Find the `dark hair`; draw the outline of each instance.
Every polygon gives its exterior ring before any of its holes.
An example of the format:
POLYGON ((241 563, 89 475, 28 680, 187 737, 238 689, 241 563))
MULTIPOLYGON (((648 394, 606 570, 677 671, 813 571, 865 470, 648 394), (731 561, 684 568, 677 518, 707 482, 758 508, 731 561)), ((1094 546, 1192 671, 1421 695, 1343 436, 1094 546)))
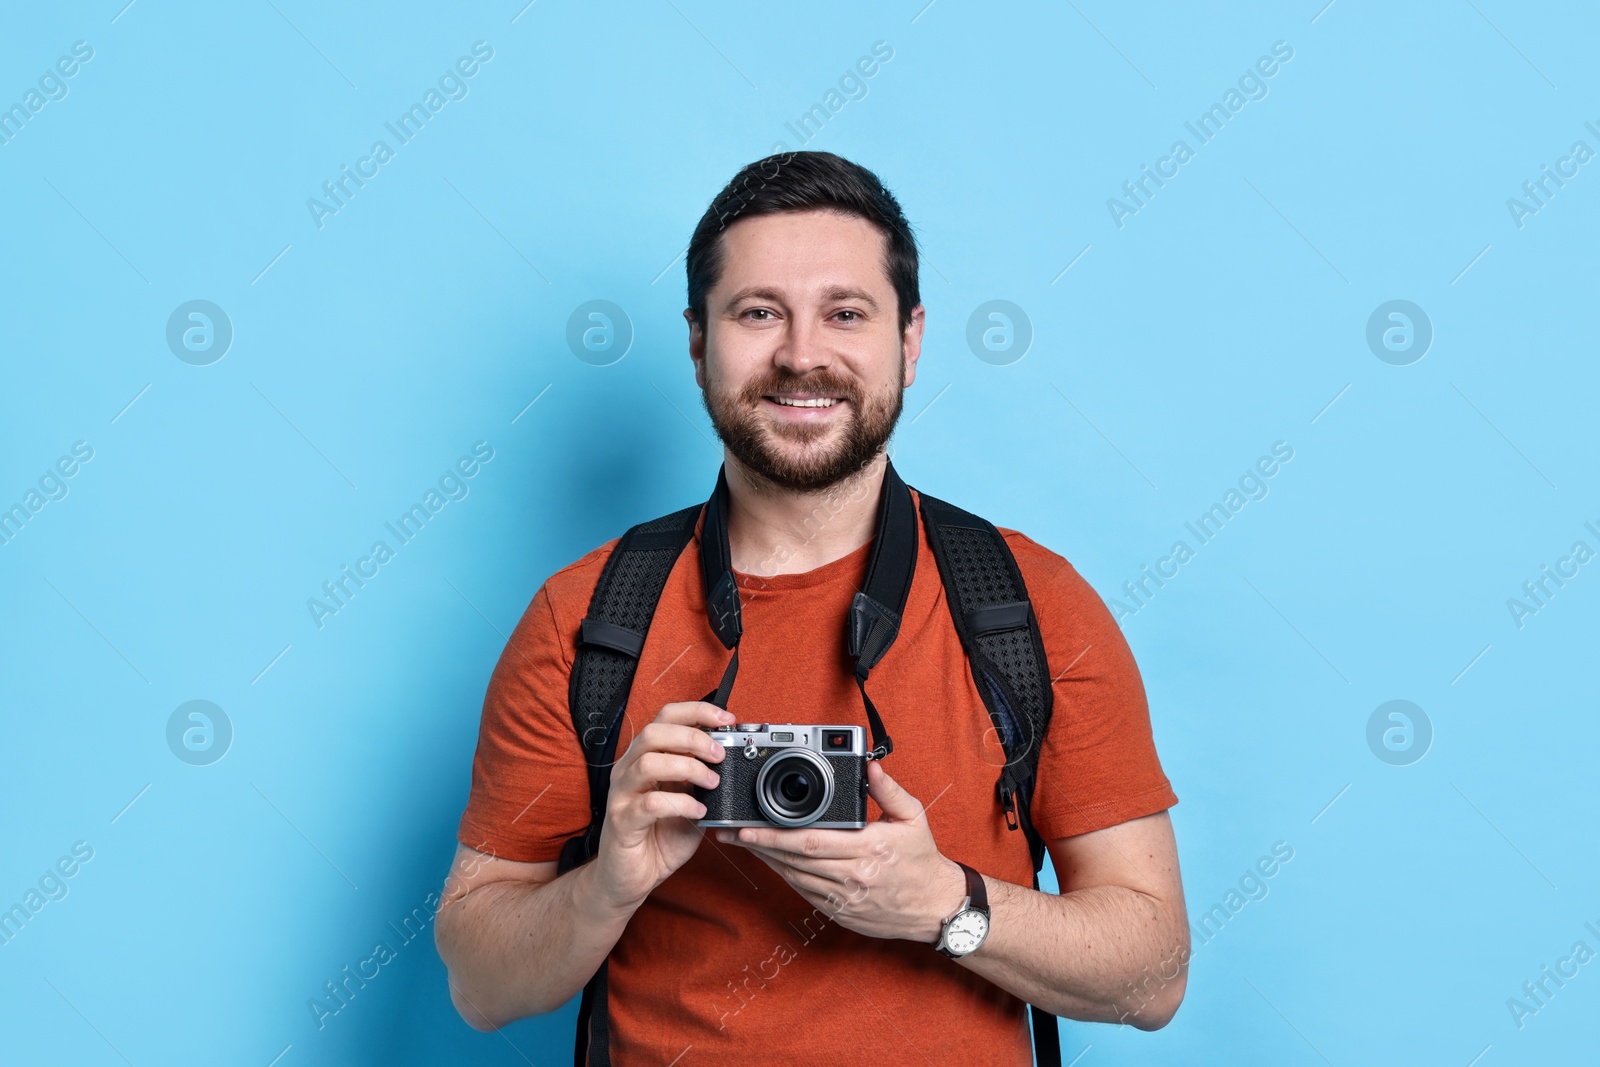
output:
POLYGON ((772 155, 745 166, 714 199, 694 230, 686 256, 688 302, 695 321, 706 328, 706 293, 717 283, 722 269, 722 235, 728 225, 743 218, 806 210, 829 209, 864 218, 882 232, 887 240, 885 269, 897 296, 900 330, 909 324, 912 309, 920 303, 918 254, 914 235, 894 196, 871 171, 829 152, 799 151, 772 155))

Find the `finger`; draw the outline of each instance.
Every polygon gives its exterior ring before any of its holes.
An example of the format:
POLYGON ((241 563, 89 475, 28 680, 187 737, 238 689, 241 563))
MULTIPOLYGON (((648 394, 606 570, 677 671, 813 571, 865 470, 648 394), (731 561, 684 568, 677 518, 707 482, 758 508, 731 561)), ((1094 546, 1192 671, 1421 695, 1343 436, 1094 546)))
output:
POLYGON ((875 760, 868 763, 867 773, 869 795, 879 805, 885 819, 892 821, 913 821, 924 816, 924 808, 920 801, 891 777, 883 768, 880 761, 875 760))
MULTIPOLYGON (((641 752, 650 749, 678 751, 696 755, 711 762, 721 761, 722 755, 720 747, 711 742, 705 731, 730 725, 734 720, 733 714, 704 702, 695 701, 665 704, 653 720, 638 730, 615 765, 618 771, 636 759, 641 752)), ((633 725, 630 718, 626 725, 633 725)))
POLYGON ((709 763, 721 762, 725 757, 725 748, 715 741, 703 730, 690 726, 657 722, 653 722, 642 729, 629 746, 628 756, 635 762, 644 752, 670 752, 692 756, 709 763))
POLYGON ((705 817, 706 812, 705 806, 689 794, 663 791, 653 791, 644 794, 639 803, 639 808, 651 823, 666 818, 679 817, 692 821, 705 817))
POLYGON ((719 774, 694 757, 659 751, 646 751, 625 770, 616 784, 615 791, 622 793, 641 793, 653 791, 661 784, 683 782, 713 790, 720 781, 719 774))
POLYGON ((825 911, 831 916, 837 913, 848 900, 862 898, 862 886, 858 883, 847 883, 817 875, 804 869, 791 866, 764 856, 763 860, 792 888, 809 902, 825 911))
POLYGON ((736 718, 732 713, 707 702, 699 701, 685 701, 665 704, 656 715, 654 722, 668 723, 698 727, 719 727, 733 724, 736 718))
POLYGON ((839 884, 858 877, 860 862, 848 860, 818 860, 782 851, 749 846, 743 846, 752 854, 790 870, 799 871, 839 884))
POLYGON ((782 829, 763 827, 745 827, 737 831, 736 839, 730 843, 763 848, 809 858, 824 859, 849 859, 864 855, 863 841, 859 831, 847 831, 806 829, 782 829))

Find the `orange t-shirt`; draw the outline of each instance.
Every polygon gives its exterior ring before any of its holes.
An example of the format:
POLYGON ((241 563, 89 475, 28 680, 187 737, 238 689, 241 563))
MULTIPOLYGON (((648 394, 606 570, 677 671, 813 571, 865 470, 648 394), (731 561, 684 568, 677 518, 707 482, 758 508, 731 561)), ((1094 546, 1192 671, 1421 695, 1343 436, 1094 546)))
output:
MULTIPOLYGON (((923 944, 864 936, 828 921, 754 855, 707 835, 692 859, 660 885, 637 910, 608 958, 610 1048, 618 1064, 812 1063, 841 1058, 849 1062, 959 1064, 1033 1063, 1025 1003, 923 944)), ((1002 530, 1024 577, 1039 623, 1054 684, 1053 718, 1040 757, 1032 816, 1045 841, 1078 835, 1167 809, 1177 802, 1154 748, 1142 682, 1123 636, 1100 598, 1064 559, 1016 531, 1002 530)), ((469 799, 457 836, 468 847, 516 861, 555 861, 565 840, 584 831, 589 819, 586 765, 568 709, 568 684, 580 622, 615 539, 552 575, 526 610, 492 674, 484 706, 469 799)), ((957 637, 921 515, 922 541, 898 639, 872 672, 867 687, 895 744, 884 768, 928 807, 928 823, 941 851, 989 876, 1029 887, 1033 872, 1024 833, 1008 831, 995 789, 1004 757, 957 637)), ((728 707, 742 721, 867 725, 845 644, 847 608, 865 577, 870 543, 809 572, 764 577, 736 573, 744 603, 740 666, 728 707)), ((637 668, 617 751, 668 702, 699 699, 717 686, 729 657, 706 621, 697 531, 668 578, 637 668)), ((869 798, 868 818, 882 814, 869 798)))

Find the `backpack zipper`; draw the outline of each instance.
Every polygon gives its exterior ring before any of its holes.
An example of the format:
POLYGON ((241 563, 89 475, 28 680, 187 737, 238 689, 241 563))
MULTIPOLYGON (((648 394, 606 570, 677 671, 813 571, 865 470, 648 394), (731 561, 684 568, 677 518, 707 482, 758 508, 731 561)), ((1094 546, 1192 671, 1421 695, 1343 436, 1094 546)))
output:
POLYGON ((999 794, 1002 809, 1004 813, 1008 829, 1014 831, 1020 828, 1015 800, 1017 790, 1009 780, 1002 780, 999 784, 999 794))

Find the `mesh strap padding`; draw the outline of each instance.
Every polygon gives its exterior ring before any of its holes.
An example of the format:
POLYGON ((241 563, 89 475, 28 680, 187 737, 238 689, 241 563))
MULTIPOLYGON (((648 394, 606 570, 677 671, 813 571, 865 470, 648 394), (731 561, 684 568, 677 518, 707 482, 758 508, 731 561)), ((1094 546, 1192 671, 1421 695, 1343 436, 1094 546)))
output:
MULTIPOLYGON (((609 639, 606 644, 582 642, 582 635, 569 682, 569 707, 589 771, 591 823, 584 833, 565 842, 558 867, 561 874, 588 861, 597 850, 620 726, 639 659, 618 650, 607 627, 619 627, 640 637, 640 649, 666 582, 691 535, 702 506, 697 505, 633 527, 621 538, 606 561, 591 598, 586 620, 607 625, 588 629, 609 639)), ((583 991, 574 1054, 575 1067, 609 1067, 607 964, 604 960, 583 991)))
MULTIPOLYGON (((1040 751, 1052 713, 1051 678, 1040 631, 1019 569, 999 530, 984 519, 925 494, 920 494, 922 512, 955 627, 966 651, 975 685, 989 712, 1007 757, 997 787, 1003 802, 1015 804, 1016 823, 1025 833, 1033 860, 1035 889, 1045 853, 1044 844, 1031 822, 1030 808, 1040 751), (1015 622, 1019 604, 1026 605, 1022 627, 993 630, 988 625, 1015 622)), ((1043 1067, 1061 1067, 1059 1033, 1054 1015, 1030 1004, 1036 1062, 1043 1067)))
MULTIPOLYGON (((1012 711, 1019 713, 1017 744, 1023 748, 1007 747, 1008 761, 1013 761, 1040 742, 1051 704, 1047 678, 1039 668, 1043 658, 1035 627, 1027 627, 973 635, 972 640, 986 662, 996 667, 996 680, 1012 711)), ((970 614, 986 607, 1027 600, 1008 550, 1003 557, 996 549, 1005 547, 997 531, 945 524, 941 531, 947 555, 950 578, 956 587, 951 603, 958 597, 964 610, 970 614)))
MULTIPOLYGON (((1024 800, 1031 796, 1032 780, 1052 711, 1051 678, 1036 618, 1029 603, 1024 627, 976 633, 972 624, 994 610, 1028 602, 1026 586, 1014 558, 999 531, 987 520, 923 493, 920 505, 956 629, 966 649, 975 684, 1004 747, 1006 759, 999 786, 1024 800)), ((1043 850, 1024 809, 1017 814, 1028 835, 1036 869, 1042 864, 1043 850)))
MULTIPOLYGON (((588 618, 646 635, 665 582, 693 531, 700 504, 631 528, 611 553, 594 590, 588 610, 588 618)), ((626 702, 638 660, 612 648, 596 645, 581 645, 569 680, 569 706, 589 767, 609 762, 606 740, 626 702)))

